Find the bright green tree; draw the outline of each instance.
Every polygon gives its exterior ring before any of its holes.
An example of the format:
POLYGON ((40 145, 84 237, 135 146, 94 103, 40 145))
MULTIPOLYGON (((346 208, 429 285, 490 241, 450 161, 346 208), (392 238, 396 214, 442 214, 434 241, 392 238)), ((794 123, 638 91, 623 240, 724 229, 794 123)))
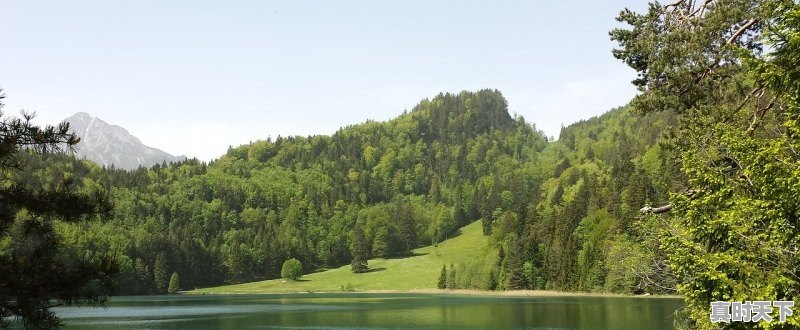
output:
POLYGON ((301 263, 297 258, 292 258, 285 261, 282 266, 281 271, 281 277, 285 279, 292 280, 299 280, 303 275, 303 268, 301 263))
POLYGON ((173 294, 177 293, 180 289, 180 282, 179 276, 177 272, 173 272, 170 278, 169 283, 168 292, 169 294, 173 294))
MULTIPOLYGON (((800 291, 799 256, 796 252, 800 239, 798 232, 800 213, 800 108, 800 3, 788 0, 692 1, 679 0, 665 5, 653 3, 644 15, 626 10, 617 18, 631 27, 612 31, 611 36, 621 45, 613 54, 639 72, 635 84, 641 92, 630 105, 642 113, 670 110, 678 114, 681 122, 671 135, 670 144, 676 152, 691 189, 671 195, 671 204, 651 210, 670 211, 670 222, 664 231, 663 242, 669 264, 678 277, 678 289, 687 302, 687 316, 700 328, 717 328, 709 319, 709 304, 713 301, 795 300, 800 291)), ((771 328, 776 324, 758 323, 752 327, 771 328)), ((789 319, 793 327, 800 326, 797 316, 789 319)))

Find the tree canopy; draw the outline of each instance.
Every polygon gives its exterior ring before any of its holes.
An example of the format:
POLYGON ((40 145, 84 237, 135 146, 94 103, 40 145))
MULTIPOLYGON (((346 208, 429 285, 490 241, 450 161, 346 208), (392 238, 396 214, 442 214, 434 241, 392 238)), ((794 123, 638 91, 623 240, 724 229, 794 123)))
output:
MULTIPOLYGON (((32 168, 25 155, 57 153, 78 143, 79 139, 69 132, 68 124, 40 127, 31 123, 32 114, 23 113, 21 118, 6 117, 0 112, 0 201, 0 281, 0 326, 8 326, 8 317, 20 318, 26 328, 50 328, 59 325, 60 321, 50 308, 57 305, 84 302, 95 304, 103 303, 115 287, 117 267, 112 257, 105 254, 86 256, 83 252, 66 247, 54 228, 61 223, 81 224, 83 220, 109 215, 111 207, 102 189, 87 191, 71 175, 55 170, 39 181, 20 179, 21 173, 32 168)), ((0 110, 4 97, 0 94, 0 110)))
MULTIPOLYGON (((630 105, 638 113, 674 111, 681 122, 673 128, 668 144, 687 179, 688 189, 672 194, 670 217, 663 233, 668 263, 677 275, 679 291, 687 300, 689 325, 701 328, 715 328, 707 316, 711 301, 796 300, 800 286, 797 270, 798 224, 800 217, 800 157, 798 153, 800 120, 800 5, 796 1, 770 0, 678 1, 664 5, 653 2, 645 14, 624 10, 618 19, 631 27, 612 31, 611 36, 621 45, 613 54, 639 72, 634 83, 641 92, 630 105)), ((783 326, 799 326, 796 316, 783 326)), ((760 322, 756 327, 771 327, 760 322)))

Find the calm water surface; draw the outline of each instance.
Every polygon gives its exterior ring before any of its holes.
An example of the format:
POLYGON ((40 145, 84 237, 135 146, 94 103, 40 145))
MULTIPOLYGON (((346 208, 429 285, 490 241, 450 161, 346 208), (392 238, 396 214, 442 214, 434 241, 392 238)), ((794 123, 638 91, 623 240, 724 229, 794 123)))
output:
POLYGON ((77 307, 62 307, 56 309, 66 323, 65 329, 673 329, 674 310, 684 305, 680 299, 666 298, 581 297, 511 297, 403 294, 343 294, 247 295, 199 295, 116 297, 105 308, 77 307))

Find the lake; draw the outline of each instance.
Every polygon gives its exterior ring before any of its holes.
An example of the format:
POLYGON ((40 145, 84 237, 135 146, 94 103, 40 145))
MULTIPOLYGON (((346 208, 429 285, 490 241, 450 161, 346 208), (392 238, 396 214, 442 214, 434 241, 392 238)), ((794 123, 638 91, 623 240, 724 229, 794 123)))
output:
POLYGON ((684 306, 681 299, 671 298, 569 296, 561 297, 523 297, 454 295, 343 293, 323 294, 206 295, 150 296, 114 297, 106 308, 78 307, 60 307, 55 309, 66 324, 65 329, 673 329, 674 310, 684 306))

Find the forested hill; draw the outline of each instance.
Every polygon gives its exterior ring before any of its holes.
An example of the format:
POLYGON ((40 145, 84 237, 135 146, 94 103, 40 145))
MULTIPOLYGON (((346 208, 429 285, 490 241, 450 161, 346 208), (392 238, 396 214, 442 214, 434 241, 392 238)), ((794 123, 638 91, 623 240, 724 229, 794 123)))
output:
POLYGON ((77 190, 110 192, 115 207, 114 218, 104 222, 59 225, 59 231, 70 248, 94 259, 113 254, 120 267, 119 293, 164 293, 170 274, 179 273, 183 289, 278 277, 282 263, 288 258, 299 258, 306 272, 351 263, 354 247, 366 247, 370 257, 405 255, 415 247, 438 243, 464 225, 482 218, 484 235, 491 235, 490 263, 459 265, 459 286, 492 289, 517 288, 542 288, 615 291, 662 290, 649 284, 655 279, 668 288, 670 279, 651 269, 660 259, 656 241, 637 225, 637 210, 646 204, 664 201, 671 171, 655 141, 672 118, 666 114, 635 117, 622 108, 564 129, 558 142, 548 143, 544 135, 521 117, 511 117, 501 92, 487 90, 439 95, 386 122, 368 122, 343 128, 331 136, 279 137, 232 148, 223 157, 209 164, 191 160, 176 164, 131 171, 103 169, 82 161, 46 162, 31 158, 33 172, 19 175, 30 183, 65 171, 77 190), (352 235, 356 226, 365 235, 352 235))

